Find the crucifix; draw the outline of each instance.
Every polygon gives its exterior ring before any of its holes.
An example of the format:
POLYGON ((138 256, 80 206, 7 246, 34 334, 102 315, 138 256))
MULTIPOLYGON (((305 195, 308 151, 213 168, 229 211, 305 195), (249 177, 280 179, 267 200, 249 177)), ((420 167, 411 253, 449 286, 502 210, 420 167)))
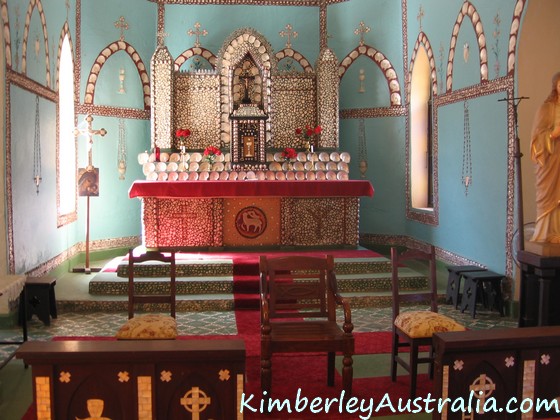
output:
POLYGON ((83 189, 80 186, 79 191, 80 195, 86 196, 86 222, 85 253, 85 265, 83 272, 87 274, 91 273, 89 253, 90 219, 90 196, 98 196, 98 169, 94 168, 92 156, 93 142, 93 136, 98 135, 104 137, 108 132, 103 128, 96 130, 92 128, 93 117, 89 114, 84 118, 87 125, 85 129, 76 127, 73 132, 75 137, 82 135, 87 136, 87 146, 88 162, 87 166, 81 175, 79 181, 83 180, 85 185, 83 189))
POLYGON ((358 28, 355 29, 354 34, 360 36, 360 41, 359 45, 362 46, 364 45, 364 34, 370 32, 371 28, 365 25, 366 24, 362 21, 361 21, 358 28))
POLYGON ((251 75, 249 71, 245 70, 239 77, 244 83, 244 97, 242 101, 243 104, 250 104, 251 100, 249 96, 249 81, 255 79, 255 77, 251 75))
POLYGON ((191 36, 195 35, 196 37, 194 45, 196 47, 200 47, 201 43, 200 42, 200 35, 205 36, 209 33, 206 29, 200 30, 201 25, 198 21, 194 24, 195 30, 189 29, 187 32, 188 35, 191 36))
POLYGON ((298 32, 292 30, 293 28, 291 24, 287 24, 285 27, 285 31, 280 31, 279 34, 282 38, 283 37, 287 36, 287 41, 285 45, 285 48, 291 48, 291 40, 292 36, 294 40, 298 35, 298 32))

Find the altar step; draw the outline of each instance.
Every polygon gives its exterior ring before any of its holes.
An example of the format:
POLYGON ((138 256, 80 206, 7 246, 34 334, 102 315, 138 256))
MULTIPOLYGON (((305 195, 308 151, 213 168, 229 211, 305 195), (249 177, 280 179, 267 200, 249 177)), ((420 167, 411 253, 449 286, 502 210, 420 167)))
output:
MULTIPOLYGON (((177 311, 220 311, 238 309, 259 309, 259 295, 258 265, 253 261, 236 264, 230 259, 214 260, 177 260, 177 311)), ((391 306, 391 265, 387 258, 380 256, 367 258, 335 258, 335 268, 340 293, 348 299, 352 307, 391 306)), ((127 311, 127 264, 121 262, 98 273, 89 281, 89 292, 91 299, 84 301, 58 301, 59 308, 63 311, 127 311)), ((168 276, 167 269, 164 265, 153 263, 138 269, 136 280, 140 293, 161 293, 168 285, 168 276)), ((425 275, 406 267, 401 267, 401 288, 405 290, 425 289, 428 283, 425 275)), ((161 309, 154 305, 149 305, 142 309, 153 311, 161 309)))

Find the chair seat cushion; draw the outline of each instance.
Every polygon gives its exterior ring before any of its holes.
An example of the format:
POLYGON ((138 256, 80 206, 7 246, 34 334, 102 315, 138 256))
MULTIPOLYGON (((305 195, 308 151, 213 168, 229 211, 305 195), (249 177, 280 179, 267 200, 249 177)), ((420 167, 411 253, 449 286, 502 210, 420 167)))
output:
POLYGON ((129 319, 119 330, 116 335, 116 339, 126 340, 149 339, 175 339, 177 336, 177 326, 175 318, 170 316, 155 314, 147 314, 129 319))
POLYGON ((394 321, 394 325, 412 338, 417 338, 430 337, 435 333, 453 331, 463 331, 467 329, 464 326, 458 323, 454 320, 444 315, 430 311, 408 311, 399 314, 394 321))

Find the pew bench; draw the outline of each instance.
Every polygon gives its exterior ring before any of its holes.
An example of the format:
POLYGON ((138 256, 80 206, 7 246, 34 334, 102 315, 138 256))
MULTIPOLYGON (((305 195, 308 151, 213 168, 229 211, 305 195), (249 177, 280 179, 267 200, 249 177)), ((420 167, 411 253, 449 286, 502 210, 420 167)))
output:
POLYGON ((88 418, 151 419, 167 419, 182 418, 191 412, 193 417, 239 419, 240 399, 244 386, 245 364, 245 345, 243 340, 178 340, 76 341, 66 340, 62 341, 28 341, 17 350, 16 356, 32 367, 33 393, 37 419, 88 418))

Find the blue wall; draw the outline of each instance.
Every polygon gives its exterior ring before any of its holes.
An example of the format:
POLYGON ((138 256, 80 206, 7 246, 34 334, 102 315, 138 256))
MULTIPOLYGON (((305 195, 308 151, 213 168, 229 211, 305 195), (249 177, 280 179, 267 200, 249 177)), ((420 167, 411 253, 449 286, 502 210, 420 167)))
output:
MULTIPOLYGON (((361 233, 406 236, 430 243, 463 257, 475 260, 503 272, 506 262, 508 152, 507 109, 498 99, 504 96, 498 93, 469 99, 473 170, 473 182, 466 195, 461 180, 464 117, 462 101, 451 101, 438 108, 439 225, 433 226, 406 219, 406 115, 365 118, 365 128, 369 166, 367 174, 376 191, 374 198, 362 200, 361 233)), ((10 107, 13 226, 16 272, 27 272, 84 240, 85 198, 78 198, 78 221, 60 228, 56 227, 56 111, 54 103, 44 98, 40 100, 43 183, 37 196, 32 179, 32 159, 36 93, 10 84, 10 107)), ((91 240, 102 240, 141 235, 140 202, 128 199, 127 191, 134 180, 144 178, 135 156, 150 147, 150 121, 142 118, 125 118, 128 164, 125 181, 118 179, 116 156, 118 136, 118 117, 122 109, 144 110, 142 83, 135 66, 128 54, 118 51, 103 66, 96 87, 94 104, 108 107, 112 116, 94 115, 94 129, 105 128, 108 135, 94 140, 94 165, 100 168, 100 196, 91 200, 91 240), (126 70, 125 95, 118 94, 120 68, 126 70)), ((359 37, 353 32, 362 20, 371 30, 364 35, 365 43, 384 54, 397 72, 404 106, 406 102, 405 74, 420 28, 417 17, 421 4, 424 10, 422 29, 431 43, 436 59, 439 94, 445 94, 445 73, 453 26, 463 4, 463 0, 410 0, 406 2, 407 30, 403 37, 402 3, 394 0, 352 0, 328 6, 328 43, 340 61, 359 44, 359 37)), ((279 34, 289 22, 300 35, 291 42, 313 65, 319 53, 319 9, 314 7, 167 5, 165 30, 169 35, 165 41, 172 55, 176 56, 194 45, 195 38, 186 34, 198 21, 209 33, 201 38, 202 46, 217 55, 227 37, 238 28, 251 27, 262 33, 276 52, 287 43, 279 34)), ((133 46, 147 69, 156 44, 157 8, 155 2, 135 0, 81 0, 80 60, 76 68, 80 70, 79 105, 83 104, 90 69, 103 48, 119 39, 120 32, 113 24, 123 15, 130 27, 124 33, 126 42, 133 46)), ((340 84, 340 110, 390 108, 389 92, 384 74, 373 61, 360 56, 347 71, 340 84), (365 71, 365 93, 358 93, 360 68, 365 71)), ((506 75, 508 37, 515 0, 473 1, 484 26, 487 44, 490 80, 506 75), (497 14, 502 18, 499 27, 494 20, 497 14)), ((471 22, 466 19, 458 35, 453 77, 453 90, 475 88, 481 83, 477 41, 471 22), (464 43, 470 44, 470 59, 466 64, 463 59, 464 43)), ((63 2, 43 2, 49 38, 51 82, 54 87, 58 41, 67 14, 63 2)), ((35 59, 34 38, 43 35, 36 9, 32 15, 26 76, 45 86, 45 53, 43 49, 35 59)), ((352 153, 351 178, 359 179, 358 162, 359 118, 351 117, 340 121, 340 149, 352 153)), ((7 0, 15 73, 21 72, 21 64, 15 65, 16 39, 21 43, 27 0, 7 0), (16 5, 20 8, 19 31, 16 25, 16 5)), ((73 45, 76 49, 75 2, 70 0, 69 23, 73 45)), ((78 138, 78 167, 84 167, 87 161, 84 138, 78 138)))

